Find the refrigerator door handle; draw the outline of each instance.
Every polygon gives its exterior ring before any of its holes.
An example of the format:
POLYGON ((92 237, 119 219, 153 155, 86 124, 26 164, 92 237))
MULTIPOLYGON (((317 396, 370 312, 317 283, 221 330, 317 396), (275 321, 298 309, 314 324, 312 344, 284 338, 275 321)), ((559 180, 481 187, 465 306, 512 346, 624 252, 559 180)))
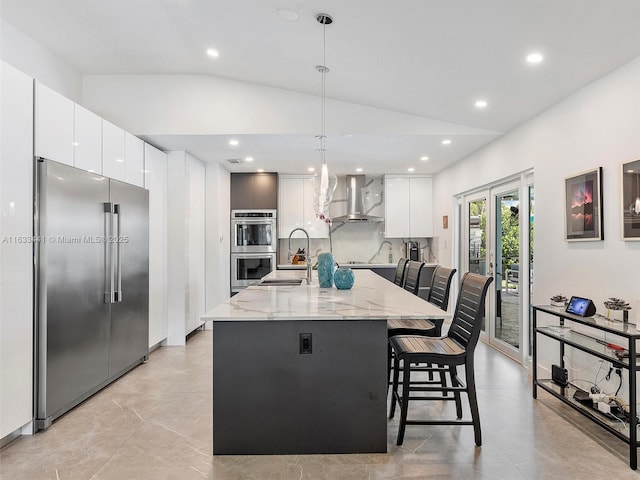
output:
POLYGON ((121 235, 121 204, 114 204, 114 213, 116 216, 116 233, 114 239, 116 251, 115 256, 115 280, 116 284, 114 302, 122 302, 122 280, 120 247, 122 238, 121 235))
POLYGON ((105 286, 104 303, 114 303, 114 281, 112 261, 112 249, 111 240, 113 228, 113 217, 114 207, 112 202, 105 202, 103 212, 104 210, 104 282, 105 286))

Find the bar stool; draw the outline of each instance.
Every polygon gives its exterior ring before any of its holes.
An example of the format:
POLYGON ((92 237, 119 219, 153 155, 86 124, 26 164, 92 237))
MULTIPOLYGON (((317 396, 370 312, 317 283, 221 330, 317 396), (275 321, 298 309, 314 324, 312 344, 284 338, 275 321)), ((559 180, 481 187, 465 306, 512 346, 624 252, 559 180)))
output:
MULTIPOLYGON (((430 319, 425 325, 424 320, 400 319, 387 321, 387 325, 389 336, 398 335, 417 335, 440 336, 444 319, 430 319)), ((437 266, 434 272, 431 287, 427 301, 437 306, 445 312, 448 306, 451 282, 456 270, 440 266, 437 266)))
POLYGON ((420 278, 422 271, 424 267, 424 263, 422 262, 410 260, 407 265, 406 270, 404 284, 403 288, 417 296, 420 284, 420 278))
POLYGON ((399 285, 397 286, 403 287, 404 283, 406 268, 407 264, 409 260, 405 258, 401 258, 398 262, 397 266, 394 280, 394 284, 399 285))
MULTIPOLYGON (((444 322, 444 318, 439 318, 435 319, 392 319, 387 321, 388 336, 389 338, 396 335, 421 335, 435 337, 441 336, 442 326, 444 322)), ((456 270, 444 267, 437 266, 434 272, 431 287, 429 294, 428 301, 445 311, 447 310, 451 283, 456 270)), ((414 366, 412 371, 424 371, 428 372, 428 381, 420 382, 414 382, 414 384, 429 384, 434 383, 433 367, 430 365, 426 366, 414 366)), ((389 344, 388 359, 388 372, 390 377, 393 353, 389 344)), ((446 388, 446 376, 440 373, 440 379, 439 383, 446 388)))
POLYGON ((391 337, 389 341, 394 354, 392 399, 389 418, 394 418, 396 402, 400 405, 401 414, 397 445, 402 445, 405 431, 407 425, 473 425, 476 445, 481 446, 481 431, 474 376, 474 353, 480 333, 486 294, 493 277, 487 277, 467 272, 463 278, 451 326, 446 337, 438 338, 402 335, 391 337), (408 405, 410 400, 455 400, 457 420, 407 420, 408 405), (450 376, 451 386, 435 385, 430 386, 412 385, 411 380, 412 367, 413 363, 424 363, 438 365, 434 370, 450 376), (462 421, 461 393, 467 393, 469 400, 472 421, 462 421), (466 377, 466 386, 457 375, 458 365, 464 365, 466 377), (411 396, 411 392, 438 392, 440 396, 411 396), (401 362, 403 372, 402 395, 398 391, 400 366, 401 362), (448 392, 453 392, 453 397, 444 396, 448 392))

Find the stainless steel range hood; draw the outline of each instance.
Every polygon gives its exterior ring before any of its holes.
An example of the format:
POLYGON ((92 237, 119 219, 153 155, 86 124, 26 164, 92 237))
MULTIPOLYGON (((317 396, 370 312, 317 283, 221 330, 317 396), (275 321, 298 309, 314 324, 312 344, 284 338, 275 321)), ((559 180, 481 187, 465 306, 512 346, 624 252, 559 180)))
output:
POLYGON ((347 175, 346 181, 347 214, 333 219, 334 222, 356 223, 359 222, 382 222, 384 218, 367 215, 364 209, 365 201, 365 175, 347 175))

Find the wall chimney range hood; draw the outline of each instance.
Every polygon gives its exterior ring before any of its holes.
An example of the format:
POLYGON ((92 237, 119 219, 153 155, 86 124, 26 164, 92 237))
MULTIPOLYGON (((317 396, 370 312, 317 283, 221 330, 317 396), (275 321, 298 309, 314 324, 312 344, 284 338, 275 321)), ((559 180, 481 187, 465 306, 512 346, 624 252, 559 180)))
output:
POLYGON ((347 175, 346 180, 346 188, 347 214, 333 219, 334 222, 352 223, 365 222, 382 222, 384 218, 367 215, 364 208, 365 190, 365 175, 347 175))

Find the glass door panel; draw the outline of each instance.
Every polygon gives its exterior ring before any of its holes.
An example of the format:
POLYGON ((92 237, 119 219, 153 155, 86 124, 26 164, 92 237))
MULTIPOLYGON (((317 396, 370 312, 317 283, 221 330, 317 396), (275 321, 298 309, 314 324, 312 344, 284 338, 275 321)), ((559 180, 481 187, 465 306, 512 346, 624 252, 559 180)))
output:
POLYGON ((517 189, 503 193, 496 193, 495 198, 495 248, 495 339, 505 343, 518 351, 520 347, 520 290, 521 286, 520 269, 520 255, 519 194, 517 189))
MULTIPOLYGON (((467 232, 468 246, 468 271, 483 275, 487 275, 487 251, 486 247, 487 235, 486 229, 487 211, 487 200, 485 196, 468 202, 467 232)), ((486 332, 486 316, 482 324, 482 331, 486 332)))

